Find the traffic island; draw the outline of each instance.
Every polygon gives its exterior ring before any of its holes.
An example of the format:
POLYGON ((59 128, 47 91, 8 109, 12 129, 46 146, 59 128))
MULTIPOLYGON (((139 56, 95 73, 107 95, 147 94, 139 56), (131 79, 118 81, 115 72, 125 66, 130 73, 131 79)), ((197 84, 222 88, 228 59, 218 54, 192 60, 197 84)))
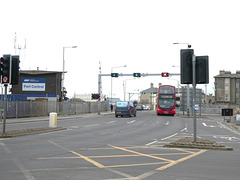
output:
POLYGON ((1 133, 0 134, 0 138, 7 138, 20 136, 29 135, 36 134, 45 133, 57 131, 64 130, 68 129, 67 128, 59 127, 51 128, 53 127, 45 127, 41 128, 35 128, 27 129, 17 130, 13 130, 5 132, 5 134, 1 133))
POLYGON ((170 143, 163 146, 163 147, 172 148, 182 148, 199 149, 216 150, 227 150, 231 151, 234 149, 230 147, 225 147, 227 146, 214 142, 216 141, 211 141, 207 139, 199 138, 197 138, 197 142, 196 140, 195 144, 192 137, 184 137, 186 138, 182 138, 170 143))

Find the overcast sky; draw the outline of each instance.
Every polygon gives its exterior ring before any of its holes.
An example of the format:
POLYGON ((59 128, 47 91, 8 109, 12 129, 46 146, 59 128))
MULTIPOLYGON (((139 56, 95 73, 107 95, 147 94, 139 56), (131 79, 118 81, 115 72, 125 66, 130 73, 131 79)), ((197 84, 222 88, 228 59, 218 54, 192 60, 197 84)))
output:
MULTIPOLYGON (((180 67, 171 67, 180 65, 180 49, 185 49, 188 45, 172 45, 176 42, 191 44, 196 56, 209 55, 210 82, 208 86, 208 93, 213 93, 214 81, 213 77, 219 74, 219 70, 227 70, 233 73, 240 69, 239 61, 240 21, 239 0, 233 0, 37 0, 2 0, 0 4, 1 10, 0 20, 1 24, 0 32, 0 54, 15 54, 14 44, 15 32, 17 39, 16 43, 17 47, 16 55, 20 53, 21 70, 36 70, 38 66, 40 70, 63 71, 63 47, 72 46, 77 46, 77 49, 65 48, 65 68, 67 72, 64 83, 70 97, 74 94, 96 93, 98 89, 99 60, 101 64, 101 73, 110 74, 112 68, 127 65, 125 68, 114 68, 113 72, 124 73, 159 73, 163 72, 180 73, 180 67), (26 50, 24 48, 26 38, 26 50)), ((127 92, 137 92, 149 88, 151 81, 156 88, 158 83, 176 85, 180 79, 178 75, 170 78, 154 77, 143 77, 135 80, 131 77, 120 77, 113 80, 113 96, 123 98, 123 82, 127 79, 127 92)), ((110 97, 111 87, 111 77, 103 77, 102 92, 110 97)), ((203 84, 196 87, 206 89, 203 84)))

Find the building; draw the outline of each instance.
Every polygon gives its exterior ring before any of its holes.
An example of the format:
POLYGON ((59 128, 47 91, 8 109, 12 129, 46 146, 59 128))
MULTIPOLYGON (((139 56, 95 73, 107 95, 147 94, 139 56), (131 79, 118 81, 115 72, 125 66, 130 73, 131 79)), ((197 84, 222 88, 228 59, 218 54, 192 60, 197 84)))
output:
POLYGON ((156 99, 158 90, 158 86, 157 88, 155 87, 153 87, 153 83, 151 83, 150 86, 151 87, 147 89, 140 92, 140 104, 147 105, 151 108, 149 109, 155 110, 157 104, 156 103, 156 99))
POLYGON ((236 74, 233 74, 229 71, 220 70, 219 75, 218 75, 214 77, 215 79, 215 103, 229 105, 239 105, 240 103, 240 90, 239 86, 240 82, 240 71, 237 71, 236 74))
POLYGON ((58 101, 61 97, 62 92, 61 88, 62 80, 62 72, 54 71, 31 70, 30 70, 20 70, 20 73, 17 85, 12 85, 12 89, 11 90, 12 94, 19 94, 26 95, 28 100, 47 100, 58 101))

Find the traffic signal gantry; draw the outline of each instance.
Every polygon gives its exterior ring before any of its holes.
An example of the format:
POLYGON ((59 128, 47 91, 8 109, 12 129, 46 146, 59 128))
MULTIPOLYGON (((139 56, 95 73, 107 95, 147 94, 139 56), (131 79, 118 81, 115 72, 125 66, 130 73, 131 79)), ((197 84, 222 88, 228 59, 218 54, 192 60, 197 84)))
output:
MULTIPOLYGON (((118 73, 102 74, 98 74, 98 93, 97 93, 99 96, 100 97, 101 86, 102 76, 111 76, 112 78, 116 78, 120 76, 130 76, 140 78, 140 77, 153 76, 160 76, 165 77, 174 76, 178 76, 181 74, 177 73, 172 73, 165 72, 161 73, 153 73, 155 74, 149 73, 151 74, 145 73, 136 73, 128 74, 118 73)), ((96 98, 98 99, 98 114, 100 114, 100 98, 96 98)), ((92 98, 93 100, 93 95, 92 98)))
POLYGON ((178 76, 181 74, 177 73, 171 73, 167 72, 163 72, 161 73, 154 73, 156 74, 149 73, 151 74, 147 73, 141 73, 125 74, 119 73, 103 74, 99 74, 99 76, 110 76, 116 78, 114 77, 125 76, 131 76, 136 77, 140 78, 138 77, 154 76, 158 76, 167 77, 176 75, 178 76))

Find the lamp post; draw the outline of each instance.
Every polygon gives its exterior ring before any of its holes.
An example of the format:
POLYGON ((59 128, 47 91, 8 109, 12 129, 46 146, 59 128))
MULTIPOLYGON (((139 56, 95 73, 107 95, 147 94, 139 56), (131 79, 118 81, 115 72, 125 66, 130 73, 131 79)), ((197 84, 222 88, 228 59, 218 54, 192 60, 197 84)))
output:
MULTIPOLYGON (((111 69, 111 73, 113 73, 113 69, 117 68, 126 67, 128 65, 125 65, 123 66, 112 67, 111 69)), ((112 102, 112 76, 111 78, 111 104, 112 102)))
POLYGON ((63 64, 62 79, 62 87, 61 85, 62 96, 61 94, 62 97, 61 97, 63 101, 64 96, 63 96, 64 92, 63 94, 64 90, 64 86, 65 72, 65 48, 77 48, 77 46, 67 46, 63 47, 63 64))
POLYGON ((126 85, 127 80, 134 80, 135 78, 131 79, 125 79, 124 90, 124 101, 126 101, 126 87, 127 83, 126 85))

